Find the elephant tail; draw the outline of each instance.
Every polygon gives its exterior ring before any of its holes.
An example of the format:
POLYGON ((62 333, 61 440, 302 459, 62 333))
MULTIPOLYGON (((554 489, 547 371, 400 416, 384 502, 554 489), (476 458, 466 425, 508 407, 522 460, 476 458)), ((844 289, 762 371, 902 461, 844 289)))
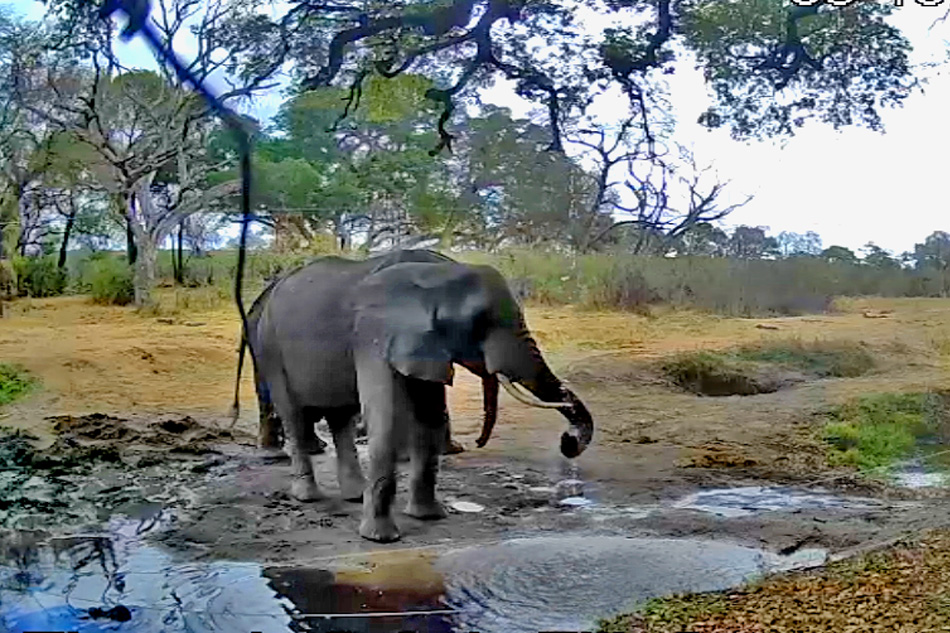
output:
POLYGON ((239 416, 240 407, 239 400, 240 382, 243 364, 245 349, 247 345, 247 337, 242 335, 239 350, 238 362, 233 404, 230 411, 231 420, 231 424, 229 428, 233 428, 239 416))

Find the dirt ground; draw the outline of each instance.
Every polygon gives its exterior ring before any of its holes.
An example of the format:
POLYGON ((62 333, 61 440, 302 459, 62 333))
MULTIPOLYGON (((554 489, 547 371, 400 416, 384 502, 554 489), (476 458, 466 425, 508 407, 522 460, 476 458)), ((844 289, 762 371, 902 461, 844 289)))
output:
MULTIPOLYGON (((721 318, 687 312, 657 311, 653 316, 582 312, 569 307, 528 307, 527 319, 551 365, 589 407, 597 424, 592 446, 571 464, 556 449, 565 422, 556 411, 527 408, 502 392, 498 423, 487 448, 475 448, 481 409, 480 383, 461 369, 449 395, 454 436, 467 450, 444 459, 439 488, 446 499, 480 503, 485 510, 474 514, 452 511, 446 521, 426 522, 398 516, 404 547, 472 542, 521 531, 589 529, 626 534, 719 537, 785 552, 808 546, 844 552, 925 527, 950 526, 950 505, 932 501, 943 493, 899 490, 863 483, 852 473, 831 471, 812 432, 817 412, 861 393, 950 388, 950 300, 867 300, 840 300, 834 314, 768 319, 721 318), (814 380, 774 393, 745 397, 705 398, 682 392, 660 378, 654 363, 673 352, 791 338, 862 341, 877 358, 877 369, 861 378, 814 380), (665 504, 703 488, 781 483, 830 488, 875 498, 876 506, 846 510, 812 510, 729 519, 669 507, 662 513, 619 512, 598 517, 557 507, 557 486, 567 480, 582 480, 587 494, 604 507, 636 509, 665 504)), ((233 395, 240 318, 231 304, 204 310, 175 311, 173 290, 163 292, 163 309, 144 314, 128 308, 94 306, 82 297, 16 301, 0 324, 0 360, 21 364, 43 381, 36 391, 0 411, 0 424, 34 433, 39 448, 113 446, 119 457, 100 461, 88 472, 63 478, 57 488, 102 509, 160 507, 177 510, 163 541, 190 558, 254 559, 262 562, 313 559, 334 554, 389 548, 362 540, 356 534, 360 505, 338 501, 332 451, 314 459, 327 500, 305 506, 289 499, 289 462, 266 463, 252 456, 257 410, 249 365, 241 381, 241 417, 232 430, 227 414, 233 395)), ((68 528, 87 524, 96 513, 80 512, 78 500, 65 515, 36 513, 20 526, 68 528)), ((398 503, 405 499, 402 481, 398 503)))

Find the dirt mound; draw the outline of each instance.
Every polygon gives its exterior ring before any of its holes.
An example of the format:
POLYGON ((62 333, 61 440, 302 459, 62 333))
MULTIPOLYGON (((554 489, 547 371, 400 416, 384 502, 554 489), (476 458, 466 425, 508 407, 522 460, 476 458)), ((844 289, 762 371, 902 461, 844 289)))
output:
POLYGON ((710 442, 696 448, 697 453, 681 461, 678 465, 684 468, 736 468, 751 467, 759 465, 759 460, 747 456, 740 447, 726 443, 716 442, 710 442))
POLYGON ((53 422, 53 431, 58 435, 66 435, 91 440, 106 440, 110 441, 127 440, 129 436, 136 433, 126 425, 126 420, 100 413, 94 413, 82 416, 63 415, 46 417, 46 419, 53 422))
POLYGON ((198 454, 216 452, 214 445, 233 442, 252 443, 251 439, 243 437, 228 430, 205 426, 189 416, 178 419, 170 419, 144 424, 137 424, 125 419, 98 413, 80 416, 64 415, 47 417, 53 422, 53 430, 59 437, 56 442, 65 439, 87 445, 100 445, 106 444, 120 448, 164 448, 174 452, 198 454))

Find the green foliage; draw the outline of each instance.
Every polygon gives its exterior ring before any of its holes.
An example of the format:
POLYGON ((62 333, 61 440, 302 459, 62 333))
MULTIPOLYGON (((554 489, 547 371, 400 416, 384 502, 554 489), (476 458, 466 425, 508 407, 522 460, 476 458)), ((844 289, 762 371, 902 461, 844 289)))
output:
POLYGON ((942 425, 941 416, 934 415, 939 395, 926 393, 909 393, 905 394, 883 394, 864 396, 832 410, 823 431, 823 438, 831 447, 829 458, 832 463, 857 467, 866 472, 886 471, 894 462, 909 457, 913 452, 919 439, 932 435, 942 425))
POLYGON ((661 369, 676 384, 690 391, 707 395, 746 395, 774 391, 781 386, 781 376, 773 370, 799 373, 816 378, 841 377, 857 377, 869 372, 875 365, 874 358, 864 345, 845 341, 815 341, 808 343, 796 340, 745 345, 727 350, 686 352, 675 355, 661 364, 661 369))
POLYGON ((763 377, 760 364, 735 358, 728 355, 709 351, 701 351, 677 354, 663 362, 660 367, 663 373, 674 383, 685 390, 698 394, 711 396, 752 395, 776 391, 779 387, 778 382, 763 377))
POLYGON ((93 258, 86 267, 83 276, 84 283, 88 288, 94 302, 105 305, 126 305, 134 301, 133 271, 124 260, 109 256, 93 258))
POLYGON ((0 363, 0 406, 5 405, 24 395, 35 386, 37 380, 21 367, 4 363, 0 363))
POLYGON ((899 105, 911 92, 909 55, 910 43, 898 29, 884 20, 894 11, 890 3, 856 2, 837 10, 806 9, 775 0, 739 0, 728 2, 701 0, 683 16, 683 29, 688 48, 693 48, 718 101, 699 120, 710 128, 728 125, 734 138, 761 138, 776 135, 791 135, 811 117, 837 128, 857 124, 878 130, 882 128, 879 109, 899 105), (797 12, 801 17, 795 22, 797 41, 787 31, 789 12, 797 12), (787 93, 776 92, 776 86, 789 89, 787 93), (791 61, 792 53, 798 56, 797 64, 791 61))
POLYGON ((847 341, 819 340, 808 343, 797 340, 742 346, 732 352, 735 357, 751 361, 766 362, 801 371, 819 377, 855 377, 863 375, 872 370, 875 365, 874 357, 864 345, 847 341))
POLYGON ((422 114, 433 115, 436 109, 433 101, 425 98, 426 92, 435 86, 430 79, 421 75, 403 74, 389 80, 378 75, 371 75, 364 83, 363 94, 364 101, 361 105, 365 110, 366 119, 372 123, 395 123, 417 118, 422 114))
POLYGON ((22 296, 39 297, 48 297, 62 294, 65 290, 68 282, 66 271, 58 268, 56 258, 48 256, 41 257, 16 257, 12 260, 17 279, 18 294, 22 296))

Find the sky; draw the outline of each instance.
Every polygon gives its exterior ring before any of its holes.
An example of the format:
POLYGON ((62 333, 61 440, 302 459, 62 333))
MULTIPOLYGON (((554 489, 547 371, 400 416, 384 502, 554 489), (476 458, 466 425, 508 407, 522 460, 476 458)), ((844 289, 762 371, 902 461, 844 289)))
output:
MULTIPOLYGON (((950 232, 950 207, 946 194, 947 170, 943 162, 945 148, 950 148, 950 118, 945 114, 950 100, 950 65, 928 71, 924 94, 912 94, 901 108, 883 111, 885 134, 854 128, 838 131, 819 123, 809 125, 788 140, 738 142, 731 139, 726 130, 707 131, 694 122, 710 101, 700 73, 683 64, 670 79, 674 109, 679 121, 675 139, 691 146, 700 165, 712 165, 722 180, 729 182, 722 203, 738 202, 753 194, 753 200, 727 217, 725 226, 747 225, 768 227, 769 233, 816 231, 826 247, 837 243, 859 252, 869 241, 897 254, 910 250, 936 229, 950 232)), ((905 31, 914 46, 913 62, 944 60, 950 47, 950 23, 929 27, 948 7, 921 6, 916 0, 897 9, 891 21, 905 31)), ((140 37, 129 43, 116 42, 116 50, 129 66, 155 67, 152 52, 140 37)), ((511 108, 515 115, 525 115, 532 106, 517 98, 507 84, 501 84, 484 95, 482 100, 511 108)), ((282 100, 279 90, 256 99, 251 112, 262 119, 273 115, 282 100)), ((43 6, 34 0, 9 0, 5 3, 34 20, 43 17, 43 6)), ((174 46, 185 59, 194 51, 185 40, 174 46)), ((626 107, 621 101, 605 109, 626 107)))

